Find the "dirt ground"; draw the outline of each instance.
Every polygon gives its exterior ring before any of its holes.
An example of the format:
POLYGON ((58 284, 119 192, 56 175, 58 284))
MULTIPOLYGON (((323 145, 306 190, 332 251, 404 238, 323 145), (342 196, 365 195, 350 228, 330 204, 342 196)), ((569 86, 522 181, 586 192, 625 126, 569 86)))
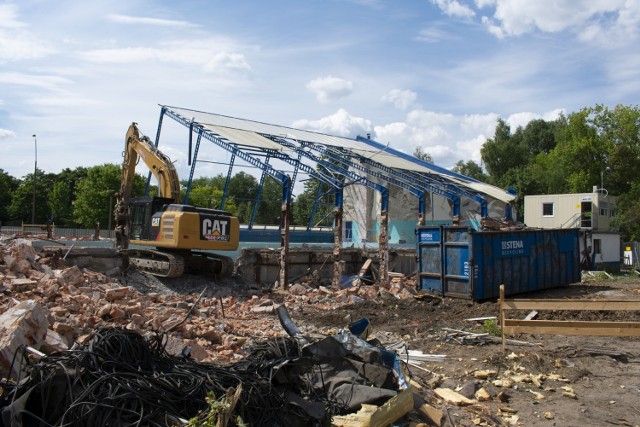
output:
MULTIPOLYGON (((488 323, 468 319, 499 316, 497 300, 478 303, 462 299, 425 297, 421 299, 399 299, 388 293, 381 293, 378 297, 354 304, 342 305, 320 303, 288 304, 291 317, 304 334, 314 337, 334 333, 356 319, 367 318, 372 329, 368 339, 377 338, 384 346, 404 341, 408 350, 418 350, 428 354, 446 356, 442 362, 422 362, 419 367, 407 366, 412 379, 423 387, 419 392, 425 400, 444 412, 442 426, 581 426, 640 426, 640 337, 611 337, 536 335, 522 334, 508 337, 518 343, 508 344, 504 353, 498 331, 488 323), (445 403, 434 394, 434 389, 447 387, 474 400, 476 390, 485 389, 490 400, 461 405, 445 403), (490 334, 476 339, 465 338, 465 333, 490 334)), ((579 284, 517 296, 529 299, 583 299, 640 300, 640 277, 627 276, 588 278, 579 284)), ((538 313, 537 319, 619 321, 639 321, 637 312, 592 312, 547 311, 538 313)), ((165 281, 156 283, 181 292, 198 290, 197 280, 184 289, 184 280, 179 284, 165 281)), ((395 425, 415 425, 425 421, 415 411, 395 425)), ((528 313, 512 312, 511 318, 524 318, 528 313)), ((267 296, 277 302, 281 295, 274 293, 267 296)), ((219 286, 221 293, 229 292, 228 286, 219 286)))
MULTIPOLYGON (((489 329, 483 322, 466 320, 478 317, 498 316, 498 304, 494 301, 479 303, 456 299, 397 300, 390 295, 328 311, 308 304, 290 315, 307 333, 326 332, 347 325, 349 321, 367 317, 373 331, 369 338, 377 338, 384 343, 404 341, 409 349, 446 356, 444 362, 422 363, 422 369, 409 367, 414 380, 425 386, 424 395, 430 397, 430 387, 448 387, 461 392, 484 388, 491 397, 490 401, 463 406, 446 405, 444 426, 501 425, 544 426, 600 426, 611 425, 640 426, 640 339, 636 337, 598 337, 584 336, 522 335, 509 337, 532 345, 507 345, 507 351, 503 354, 500 339, 490 342, 478 340, 465 343, 461 336, 443 328, 482 333, 489 329), (474 375, 476 371, 496 371, 488 379, 480 379, 474 375), (497 386, 495 379, 513 379, 510 387, 497 386), (507 396, 504 403, 497 398, 501 391, 507 396)), ((640 278, 617 277, 613 279, 590 280, 564 287, 525 295, 520 298, 640 299, 640 278)), ((583 312, 577 317, 575 312, 541 312, 538 318, 565 320, 578 318, 582 320, 638 320, 637 313, 583 312)))
MULTIPOLYGON (((365 292, 354 304, 341 303, 343 295, 338 289, 327 292, 311 289, 307 294, 268 289, 234 277, 212 282, 210 279, 187 275, 177 279, 159 279, 142 273, 130 272, 119 279, 122 285, 132 286, 144 294, 199 294, 206 289, 209 296, 237 300, 236 307, 248 307, 245 312, 232 314, 223 320, 228 330, 249 342, 263 339, 265 330, 275 330, 285 335, 277 318, 267 307, 285 303, 292 319, 305 335, 320 336, 333 333, 358 319, 368 318, 371 328, 369 339, 376 338, 384 347, 403 342, 407 349, 444 357, 442 361, 421 362, 419 366, 409 365, 407 374, 420 387, 417 391, 425 401, 441 410, 444 415, 441 426, 599 426, 640 426, 640 337, 608 337, 537 335, 522 334, 508 337, 516 342, 507 345, 507 351, 503 352, 497 326, 470 318, 498 317, 499 311, 496 300, 477 303, 461 299, 443 298, 421 293, 401 299, 386 291, 365 292), (437 397, 437 388, 450 389, 474 401, 463 404, 453 404, 437 397), (250 299, 256 303, 244 306, 241 301, 250 299), (484 391, 484 398, 475 400, 480 391, 484 391), (469 338, 469 334, 481 334, 475 338, 469 338), (268 309, 254 311, 250 307, 268 309)), ((585 275, 582 283, 518 296, 529 299, 577 299, 640 300, 640 278, 635 273, 613 277, 585 275)), ((639 321, 637 312, 595 312, 548 311, 538 313, 537 319, 617 321, 639 321)), ((415 411, 395 425, 412 426, 425 421, 415 411)), ((528 312, 513 312, 512 318, 524 318, 528 312)), ((13 295, 5 288, 5 300, 13 295)), ((409 279, 404 287, 416 286, 409 279)), ((244 348, 237 348, 240 358, 244 348)))

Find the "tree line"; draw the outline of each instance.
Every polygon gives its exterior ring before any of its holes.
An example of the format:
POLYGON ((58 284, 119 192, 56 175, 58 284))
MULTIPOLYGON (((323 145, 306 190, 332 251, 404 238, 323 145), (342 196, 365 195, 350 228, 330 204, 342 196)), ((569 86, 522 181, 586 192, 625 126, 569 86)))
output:
MULTIPOLYGON (((513 188, 518 196, 515 207, 522 222, 524 195, 592 192, 593 186, 604 187, 608 193, 618 197, 616 215, 613 222, 625 240, 640 240, 640 109, 636 106, 617 105, 614 109, 597 104, 549 121, 538 119, 514 130, 502 119, 498 119, 494 135, 485 142, 481 150, 481 164, 471 161, 460 161, 453 167, 454 171, 504 189, 513 188)), ((65 169, 56 175, 39 170, 20 179, 14 178, 0 169, 0 223, 31 222, 34 188, 35 184, 35 223, 42 224, 52 219, 58 226, 75 227, 94 227, 97 221, 106 229, 115 198, 114 194, 120 187, 120 165, 106 164, 100 166, 65 169)), ((239 217, 241 223, 247 223, 252 219, 259 224, 280 224, 281 184, 268 176, 264 182, 259 205, 254 209, 255 200, 260 186, 256 178, 241 171, 231 178, 223 207, 222 198, 226 177, 222 175, 194 179, 190 187, 189 203, 198 206, 217 208, 221 207, 239 217)), ((314 206, 318 210, 313 225, 332 225, 333 194, 311 178, 304 183, 304 191, 292 202, 292 224, 306 226, 314 206), (321 194, 319 205, 315 200, 321 194)), ((143 195, 146 181, 142 176, 136 175, 133 194, 143 195)), ((418 147, 414 156, 431 162, 430 155, 418 147)), ((186 190, 183 182, 183 201, 186 190)))
MULTIPOLYGON (((40 224, 51 222, 60 227, 94 228, 98 222, 104 230, 114 221, 109 220, 115 206, 116 192, 120 189, 121 167, 115 164, 65 169, 58 174, 46 173, 39 169, 19 180, 0 169, 0 225, 31 223, 40 224)), ((252 219, 256 224, 278 225, 280 221, 282 190, 281 184, 270 177, 266 178, 262 187, 260 201, 254 210, 259 183, 255 177, 244 172, 240 172, 231 177, 228 187, 228 197, 223 201, 223 192, 227 176, 204 177, 193 179, 190 187, 188 203, 197 206, 218 209, 222 208, 238 217, 241 223, 249 223, 252 219)), ((307 226, 319 183, 310 180, 304 184, 305 192, 297 197, 292 206, 293 223, 307 226)), ((333 218, 330 214, 333 209, 331 194, 326 194, 317 207, 316 219, 312 226, 331 226, 333 218)), ((139 197, 145 193, 146 177, 135 174, 132 193, 139 197)), ((182 201, 187 197, 187 182, 182 181, 182 201)), ((157 195, 157 187, 151 186, 148 195, 157 195)))
POLYGON ((486 141, 481 150, 482 165, 472 162, 458 162, 455 171, 502 188, 514 188, 518 196, 516 203, 520 222, 524 215, 523 203, 525 195, 561 194, 570 193, 592 193, 594 186, 603 187, 607 194, 617 196, 616 213, 613 223, 616 230, 622 233, 623 239, 633 241, 640 239, 640 137, 640 109, 636 106, 619 105, 614 108, 596 105, 547 121, 540 119, 531 121, 525 126, 512 130, 504 120, 498 120, 494 136, 486 141))

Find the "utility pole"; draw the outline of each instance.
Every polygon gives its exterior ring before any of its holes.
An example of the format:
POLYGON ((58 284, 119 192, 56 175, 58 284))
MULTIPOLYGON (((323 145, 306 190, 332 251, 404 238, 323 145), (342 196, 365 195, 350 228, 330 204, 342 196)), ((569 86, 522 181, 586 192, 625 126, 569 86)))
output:
POLYGON ((32 207, 32 214, 31 223, 35 225, 35 215, 36 193, 36 187, 37 165, 37 141, 36 134, 33 134, 35 150, 35 158, 34 169, 33 184, 32 207))

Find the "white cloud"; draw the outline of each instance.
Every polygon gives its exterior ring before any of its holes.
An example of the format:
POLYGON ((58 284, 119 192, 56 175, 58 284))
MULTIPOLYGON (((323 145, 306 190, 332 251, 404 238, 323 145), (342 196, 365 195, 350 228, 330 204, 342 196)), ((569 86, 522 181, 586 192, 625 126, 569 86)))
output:
POLYGON ((0 128, 0 139, 4 139, 15 138, 16 136, 16 134, 12 131, 0 128))
MULTIPOLYGON (((436 164, 449 168, 460 160, 466 161, 472 160, 480 165, 481 161, 480 150, 487 139, 494 136, 497 120, 500 116, 496 113, 465 115, 444 114, 420 109, 415 109, 408 113, 404 122, 397 122, 374 126, 374 139, 385 144, 389 143, 393 147, 408 154, 413 154, 418 146, 424 152, 432 156, 436 164)), ((563 110, 554 110, 541 114, 526 112, 512 114, 506 121, 514 131, 519 126, 524 126, 533 119, 555 120, 563 110)))
POLYGON ((478 8, 483 8, 489 6, 491 6, 495 4, 497 0, 475 0, 475 3, 478 8))
POLYGON ((591 0, 486 0, 476 1, 476 5, 481 8, 489 6, 495 6, 495 11, 492 17, 483 16, 482 21, 490 32, 498 37, 511 36, 518 36, 537 30, 549 33, 554 33, 569 30, 574 31, 582 40, 589 40, 603 33, 613 31, 635 36, 640 19, 640 5, 639 1, 615 0, 599 1, 595 2, 591 0))
POLYGON ((0 62, 40 58, 54 52, 54 49, 50 47, 48 43, 40 40, 26 30, 27 25, 18 20, 17 8, 11 4, 2 4, 0 7, 0 62))
POLYGON ((432 0, 432 2, 440 8, 442 12, 449 16, 464 18, 471 18, 475 16, 475 13, 472 9, 456 0, 432 0))
POLYGON ((326 103, 333 100, 345 97, 351 94, 353 90, 353 84, 351 81, 329 75, 330 76, 315 79, 307 83, 306 88, 314 92, 318 101, 322 103, 326 103))
POLYGON ((18 16, 17 11, 17 7, 13 4, 0 4, 0 28, 16 29, 21 28, 25 26, 25 24, 17 19, 18 16))
POLYGON ((546 121, 552 121, 557 119, 564 110, 560 109, 556 109, 551 111, 540 114, 529 112, 521 112, 512 114, 505 120, 509 125, 513 133, 517 127, 525 127, 529 122, 533 120, 542 119, 546 121))
POLYGON ((421 109, 416 109, 409 112, 407 116, 407 122, 412 125, 423 128, 436 127, 440 127, 443 125, 451 125, 456 119, 453 114, 445 113, 438 113, 430 111, 426 111, 421 109))
POLYGON ((436 27, 430 27, 428 28, 421 29, 416 39, 416 40, 427 43, 436 43, 444 40, 448 40, 454 38, 450 33, 436 27))
POLYGON ((244 55, 237 53, 224 51, 216 54, 213 58, 204 65, 204 71, 222 72, 249 71, 251 68, 244 55))
POLYGON ((182 66, 200 66, 204 72, 229 73, 249 71, 251 68, 244 55, 234 51, 236 47, 234 43, 223 38, 208 38, 210 39, 196 41, 190 40, 179 40, 163 42, 157 47, 128 47, 105 49, 100 49, 84 52, 83 57, 90 62, 122 64, 155 61, 182 66))
POLYGON ((475 114, 463 116, 460 124, 462 131, 469 135, 478 134, 487 135, 493 133, 497 121, 499 117, 499 114, 490 113, 486 114, 475 114))
POLYGON ((146 17, 138 17, 116 14, 107 14, 107 20, 114 23, 160 26, 167 27, 198 27, 200 26, 186 21, 182 21, 165 19, 146 17))
POLYGON ((304 119, 296 120, 291 127, 346 137, 355 137, 358 135, 362 135, 368 132, 372 129, 371 121, 363 118, 350 115, 345 109, 339 109, 336 113, 318 120, 310 120, 304 119))
POLYGON ((388 102, 394 105, 394 107, 401 110, 405 110, 410 107, 414 104, 417 97, 416 93, 410 90, 393 89, 383 96, 382 99, 383 101, 388 102))
POLYGON ((69 107, 73 106, 86 107, 90 107, 102 105, 106 104, 95 99, 81 97, 65 94, 64 96, 52 97, 41 97, 24 100, 26 104, 48 107, 69 107))
POLYGON ((71 83, 71 81, 62 77, 46 75, 25 74, 16 72, 9 72, 5 73, 0 73, 0 83, 3 83, 13 85, 39 88, 53 90, 63 85, 71 83))

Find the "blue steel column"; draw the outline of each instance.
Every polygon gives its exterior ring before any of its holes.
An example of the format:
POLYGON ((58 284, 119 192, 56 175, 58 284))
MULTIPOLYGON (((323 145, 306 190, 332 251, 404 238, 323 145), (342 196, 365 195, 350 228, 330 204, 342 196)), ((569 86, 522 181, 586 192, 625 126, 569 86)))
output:
POLYGON ((418 200, 418 224, 416 224, 420 227, 425 225, 426 203, 426 198, 428 197, 428 193, 427 192, 423 192, 421 196, 418 200))
POLYGON ((234 153, 236 152, 232 153, 227 174, 223 191, 222 200, 220 210, 224 210, 225 205, 228 194, 230 183, 232 176, 232 170, 234 165, 236 154, 234 153))
MULTIPOLYGON (((156 149, 158 147, 160 136, 163 120, 164 115, 166 111, 166 107, 162 107, 161 110, 156 134, 155 145, 156 149)), ((149 192, 151 176, 152 176, 152 172, 150 170, 148 173, 145 189, 144 195, 147 196, 149 192)))
MULTIPOLYGON (((258 189, 254 203, 250 220, 248 227, 251 231, 254 222, 257 215, 258 206, 260 201, 264 183, 266 175, 265 171, 263 169, 261 176, 259 184, 258 189)), ((264 161, 264 165, 268 165, 270 160, 270 154, 267 155, 264 161)))
MULTIPOLYGON (((195 169, 197 162, 197 158, 201 141, 202 135, 201 127, 198 130, 198 138, 197 138, 193 154, 193 160, 189 160, 191 165, 190 172, 187 184, 186 192, 185 197, 183 203, 188 204, 189 202, 190 192, 195 169)), ((191 130, 190 132, 190 141, 191 139, 191 130)))
POLYGON ((459 225, 460 217, 460 198, 459 196, 455 196, 452 200, 453 206, 452 205, 453 215, 453 224, 455 225, 459 225))

